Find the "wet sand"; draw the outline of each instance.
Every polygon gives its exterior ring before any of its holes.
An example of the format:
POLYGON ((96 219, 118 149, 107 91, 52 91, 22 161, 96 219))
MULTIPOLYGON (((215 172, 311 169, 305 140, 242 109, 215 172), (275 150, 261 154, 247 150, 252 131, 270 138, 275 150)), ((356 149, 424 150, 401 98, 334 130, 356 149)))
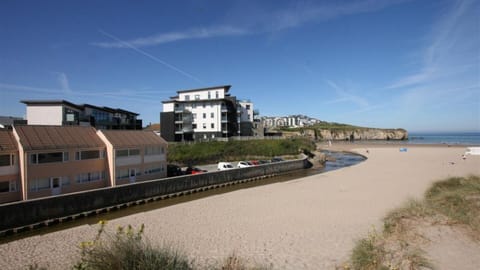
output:
MULTIPOLYGON (((152 242, 167 243, 185 252, 199 265, 210 265, 222 260, 233 253, 254 263, 273 265, 274 269, 332 269, 346 259, 356 240, 366 235, 372 226, 380 227, 382 217, 390 210, 399 206, 409 198, 420 198, 432 182, 453 176, 480 175, 480 156, 470 156, 465 160, 461 159, 466 147, 366 144, 335 144, 329 149, 356 151, 368 157, 367 161, 351 167, 290 181, 231 192, 120 218, 109 221, 108 228, 130 224, 137 227, 144 223, 146 227, 145 234, 152 242), (408 147, 406 153, 398 150, 402 147, 408 147)), ((84 225, 72 229, 31 237, 0 245, 0 269, 19 269, 35 263, 53 269, 67 269, 78 256, 78 244, 82 241, 92 239, 98 227, 84 225)))

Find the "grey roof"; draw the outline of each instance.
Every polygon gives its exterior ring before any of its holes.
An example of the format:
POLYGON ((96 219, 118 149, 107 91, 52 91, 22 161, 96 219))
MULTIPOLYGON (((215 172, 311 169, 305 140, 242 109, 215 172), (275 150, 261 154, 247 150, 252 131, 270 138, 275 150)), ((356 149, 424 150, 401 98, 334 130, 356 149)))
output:
POLYGON ((225 89, 225 92, 228 92, 231 87, 231 85, 222 85, 224 86, 219 86, 204 88, 192 89, 184 90, 180 90, 176 92, 179 93, 183 93, 199 91, 208 90, 217 89, 221 88, 225 89))

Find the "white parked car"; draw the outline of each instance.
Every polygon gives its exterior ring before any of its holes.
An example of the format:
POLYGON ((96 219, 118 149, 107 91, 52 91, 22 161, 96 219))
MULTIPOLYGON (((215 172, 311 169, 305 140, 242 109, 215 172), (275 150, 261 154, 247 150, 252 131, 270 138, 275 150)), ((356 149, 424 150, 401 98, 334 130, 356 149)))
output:
POLYGON ((237 168, 242 168, 251 167, 252 165, 252 164, 246 161, 242 161, 238 162, 237 168))
POLYGON ((219 162, 217 166, 217 169, 220 170, 225 170, 234 169, 233 165, 231 163, 227 162, 219 162))

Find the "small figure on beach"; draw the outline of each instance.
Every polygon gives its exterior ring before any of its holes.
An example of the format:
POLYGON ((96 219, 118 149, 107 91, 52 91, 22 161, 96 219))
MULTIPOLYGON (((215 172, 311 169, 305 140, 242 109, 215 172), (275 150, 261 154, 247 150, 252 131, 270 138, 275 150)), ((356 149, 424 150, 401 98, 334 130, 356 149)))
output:
POLYGON ((369 150, 367 149, 366 148, 366 153, 369 154, 369 150))
POLYGON ((466 160, 466 155, 464 153, 462 156, 463 161, 464 160, 466 160))

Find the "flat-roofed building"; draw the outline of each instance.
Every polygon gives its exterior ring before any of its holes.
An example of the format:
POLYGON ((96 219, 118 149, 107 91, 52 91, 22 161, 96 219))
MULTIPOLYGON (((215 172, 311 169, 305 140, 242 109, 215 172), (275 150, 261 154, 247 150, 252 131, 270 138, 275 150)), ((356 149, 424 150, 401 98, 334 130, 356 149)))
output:
POLYGON ((98 129, 117 129, 138 130, 142 130, 142 120, 137 119, 138 115, 137 113, 117 108, 101 107, 88 104, 75 104, 65 100, 23 100, 22 103, 26 104, 26 118, 28 125, 44 125, 67 126, 71 125, 92 126, 98 129))
POLYGON ((93 127, 73 126, 57 126, 21 125, 13 127, 13 134, 18 142, 20 176, 22 184, 22 199, 24 200, 93 189, 109 186, 108 164, 106 158, 106 145, 97 135, 96 131, 93 127))
POLYGON ((108 130, 98 130, 98 135, 106 145, 107 153, 107 158, 109 166, 110 185, 113 186, 141 181, 163 178, 167 176, 167 162, 166 158, 167 148, 167 142, 153 131, 108 130))
POLYGON ((21 200, 22 195, 21 190, 20 173, 18 161, 18 150, 17 143, 15 139, 11 130, 0 129, 0 203, 4 203, 14 201, 21 200))
POLYGON ((160 135, 168 141, 191 141, 214 140, 218 138, 226 138, 234 136, 254 136, 253 126, 254 116, 259 112, 253 110, 253 103, 247 100, 238 102, 237 98, 229 93, 231 85, 225 85, 206 88, 183 90, 177 91, 177 95, 170 98, 171 99, 163 102, 163 110, 160 116, 161 128, 160 135))

